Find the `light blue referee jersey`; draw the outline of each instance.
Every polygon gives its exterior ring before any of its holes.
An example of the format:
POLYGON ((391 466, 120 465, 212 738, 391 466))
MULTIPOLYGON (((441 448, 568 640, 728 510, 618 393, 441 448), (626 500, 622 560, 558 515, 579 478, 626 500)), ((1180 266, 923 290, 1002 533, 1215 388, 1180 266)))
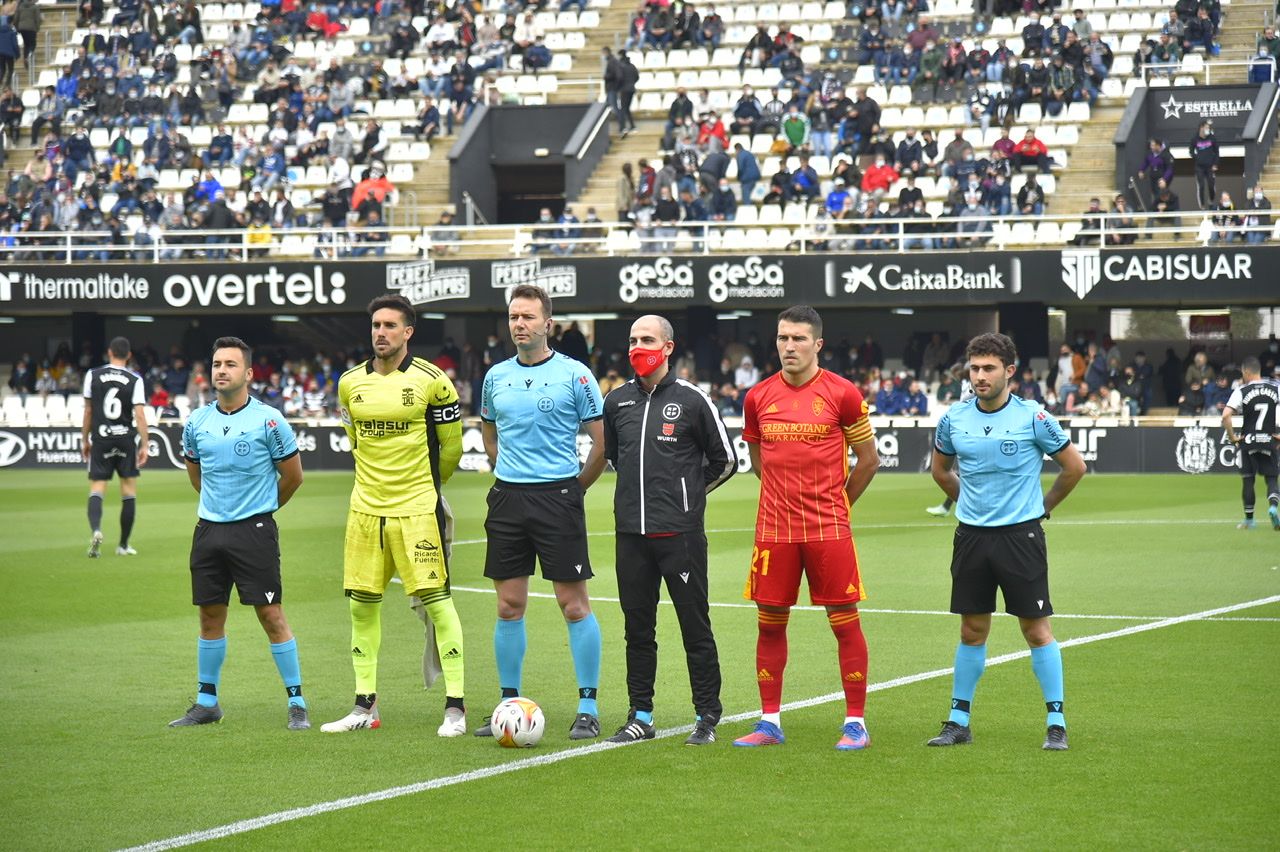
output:
POLYGON ((955 404, 940 418, 935 434, 935 448, 943 454, 956 457, 961 486, 955 517, 964 524, 987 527, 1007 526, 1041 518, 1044 514, 1043 493, 1040 482, 1044 454, 1055 455, 1071 442, 1056 420, 1036 403, 1011 395, 1005 405, 996 412, 984 412, 974 399, 955 404))
POLYGON ((183 453, 187 461, 200 465, 201 487, 198 515, 205 520, 227 524, 278 509, 278 474, 275 465, 292 457, 298 450, 293 431, 279 411, 251 397, 244 406, 232 412, 223 412, 215 401, 191 413, 183 432, 183 453))
POLYGON ((576 477, 580 470, 577 439, 580 424, 603 417, 603 399, 596 381, 588 367, 566 355, 554 352, 550 357, 534 365, 524 365, 515 356, 494 366, 484 378, 480 418, 496 425, 498 439, 497 478, 511 483, 535 483, 550 482, 576 477))

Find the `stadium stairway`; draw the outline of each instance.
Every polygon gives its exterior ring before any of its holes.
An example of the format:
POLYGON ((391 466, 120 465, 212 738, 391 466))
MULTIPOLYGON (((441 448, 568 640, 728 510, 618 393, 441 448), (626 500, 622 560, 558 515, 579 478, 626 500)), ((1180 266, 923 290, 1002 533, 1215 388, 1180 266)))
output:
MULTIPOLYGON (((600 25, 587 31, 585 44, 581 49, 570 51, 573 71, 569 76, 574 79, 593 80, 598 84, 590 89, 592 95, 584 98, 584 89, 579 86, 562 87, 548 97, 549 103, 581 103, 586 99, 590 100, 603 99, 603 84, 604 68, 600 52, 602 48, 608 47, 616 53, 625 41, 630 19, 635 10, 635 5, 621 2, 614 2, 607 7, 595 7, 600 15, 600 25)), ((638 64, 643 54, 636 50, 631 58, 638 64)))
POLYGON ((1115 184, 1115 149, 1113 140, 1125 107, 1123 101, 1107 104, 1100 100, 1092 110, 1089 121, 1080 127, 1080 141, 1071 149, 1070 168, 1062 171, 1058 178, 1056 190, 1050 200, 1049 211, 1056 215, 1070 215, 1086 210, 1091 197, 1099 197, 1105 207, 1109 206, 1111 198, 1115 193, 1108 189, 1115 184))
POLYGON ((617 217, 616 198, 617 181, 621 174, 622 164, 632 162, 633 176, 638 176, 638 160, 647 157, 655 168, 659 168, 662 162, 653 162, 654 152, 659 151, 665 121, 652 119, 638 119, 637 131, 623 138, 615 133, 616 123, 611 122, 612 141, 609 151, 596 167, 586 187, 573 202, 576 206, 575 213, 582 219, 588 207, 594 207, 602 220, 612 221, 617 217))
MULTIPOLYGON (((1224 5, 1224 13, 1222 30, 1220 34, 1221 59, 1238 61, 1253 55, 1257 44, 1257 40, 1267 19, 1267 14, 1275 9, 1275 4, 1269 0, 1233 0, 1229 5, 1224 5)), ((1224 80, 1242 79, 1238 69, 1234 69, 1235 73, 1227 75, 1224 80)))

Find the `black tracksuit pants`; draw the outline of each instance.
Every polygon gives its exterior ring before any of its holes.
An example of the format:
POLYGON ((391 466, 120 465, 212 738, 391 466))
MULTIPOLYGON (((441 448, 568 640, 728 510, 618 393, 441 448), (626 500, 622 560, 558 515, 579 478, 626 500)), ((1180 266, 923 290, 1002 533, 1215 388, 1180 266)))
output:
POLYGON ((616 536, 616 571, 625 627, 628 692, 631 708, 652 713, 657 664, 656 622, 661 582, 665 580, 680 625, 689 673, 694 709, 698 715, 718 721, 722 712, 720 698, 721 678, 717 650, 709 616, 706 535, 700 531, 659 537, 620 533, 616 536))

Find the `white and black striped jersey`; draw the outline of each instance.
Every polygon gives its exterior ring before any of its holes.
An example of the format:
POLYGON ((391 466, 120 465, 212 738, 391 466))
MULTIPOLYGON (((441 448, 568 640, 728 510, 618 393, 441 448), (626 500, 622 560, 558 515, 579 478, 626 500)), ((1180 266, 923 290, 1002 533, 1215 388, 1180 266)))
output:
POLYGON ((142 378, 136 373, 124 367, 108 364, 88 371, 83 388, 83 395, 91 412, 91 434, 96 437, 132 437, 136 432, 133 406, 145 404, 142 378))
POLYGON ((1240 385, 1232 391, 1226 407, 1243 417, 1243 427, 1240 432, 1242 444, 1248 447, 1268 448, 1273 445, 1274 436, 1280 433, 1280 384, 1268 379, 1262 379, 1240 385))

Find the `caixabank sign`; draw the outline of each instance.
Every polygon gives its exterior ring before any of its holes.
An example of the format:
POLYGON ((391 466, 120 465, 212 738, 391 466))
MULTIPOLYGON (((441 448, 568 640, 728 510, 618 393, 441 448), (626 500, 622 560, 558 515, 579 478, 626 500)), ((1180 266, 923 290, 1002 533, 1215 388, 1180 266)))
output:
POLYGON ((1080 302, 1102 306, 1280 304, 1280 245, 1165 249, 1072 248, 1061 250, 828 254, 824 253, 635 257, 570 256, 464 261, 445 260, 209 263, 112 266, 82 264, 9 267, 0 272, 0 315, 55 314, 83 311, 126 314, 275 313, 360 313, 372 298, 388 292, 403 294, 417 305, 439 312, 491 312, 504 310, 511 288, 529 282, 549 291, 558 311, 616 311, 677 310, 689 307, 777 309, 800 302, 826 308, 959 307, 1030 301, 1051 305, 1080 302))
MULTIPOLYGON (((1201 426, 1181 427, 1118 427, 1068 426, 1066 430, 1092 471, 1107 473, 1176 473, 1180 474, 1239 473, 1240 459, 1237 447, 1226 440, 1222 429, 1201 426)), ((78 427, 12 428, 0 427, 0 468, 83 468, 81 436, 78 427)), ((884 425, 877 430, 876 439, 882 473, 911 473, 927 476, 934 430, 924 427, 892 427, 884 425)), ((351 470, 350 443, 341 426, 293 423, 304 470, 351 470)), ((182 425, 165 423, 149 430, 150 461, 143 472, 185 467, 180 453, 182 425)), ((490 470, 478 425, 464 427, 461 471, 486 472, 490 470)), ((727 431, 737 450, 739 473, 751 473, 748 450, 738 428, 730 427, 727 431)), ((591 440, 584 434, 579 436, 579 456, 585 460, 591 440)), ((1056 465, 1046 458, 1046 471, 1056 470, 1056 465)))

